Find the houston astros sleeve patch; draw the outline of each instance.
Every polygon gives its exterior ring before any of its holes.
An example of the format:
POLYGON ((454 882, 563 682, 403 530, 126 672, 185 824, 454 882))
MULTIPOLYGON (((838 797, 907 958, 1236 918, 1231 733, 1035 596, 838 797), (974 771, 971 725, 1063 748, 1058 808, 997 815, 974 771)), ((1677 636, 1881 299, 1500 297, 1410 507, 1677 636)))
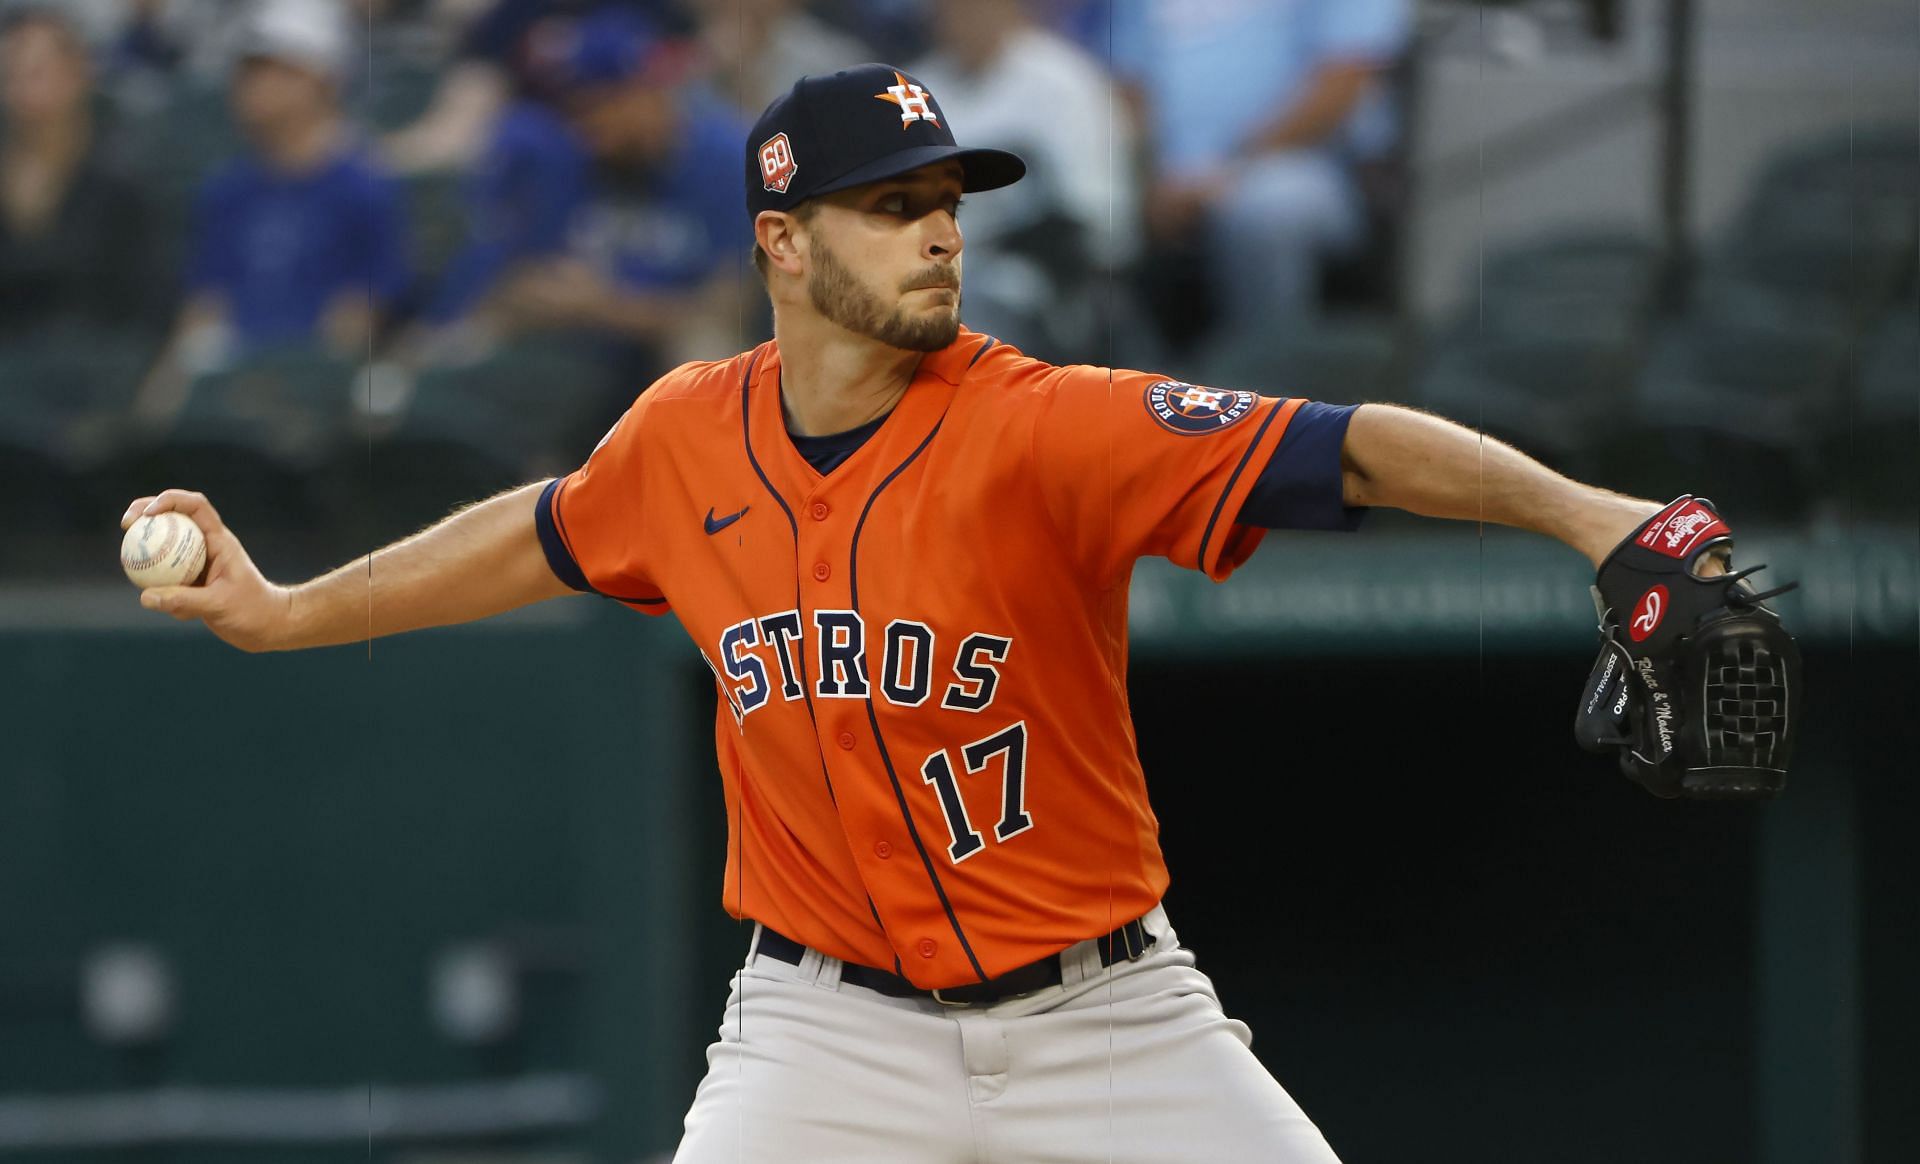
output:
POLYGON ((1198 385, 1140 372, 1078 367, 1060 369, 1035 424, 1035 461, 1050 512, 1087 567, 1108 583, 1125 575, 1139 557, 1159 555, 1222 580, 1250 554, 1265 531, 1238 525, 1240 508, 1301 402, 1266 397, 1244 390, 1198 385))

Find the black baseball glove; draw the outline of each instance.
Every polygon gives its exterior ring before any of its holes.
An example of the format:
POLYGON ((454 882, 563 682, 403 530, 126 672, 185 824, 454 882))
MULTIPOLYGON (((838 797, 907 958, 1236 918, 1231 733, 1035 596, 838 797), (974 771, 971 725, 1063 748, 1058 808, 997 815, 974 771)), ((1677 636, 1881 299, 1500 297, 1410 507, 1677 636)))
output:
POLYGON ((1696 565, 1709 554, 1730 553, 1732 534, 1708 500, 1685 495, 1677 499, 1641 525, 1600 563, 1593 591, 1603 645, 1576 712, 1575 733, 1579 746, 1596 753, 1617 751, 1623 772, 1657 796, 1741 800, 1771 797, 1783 788, 1802 699, 1800 654, 1795 641, 1763 601, 1794 589, 1797 582, 1755 593, 1744 580, 1765 567, 1760 565, 1711 577, 1696 577, 1696 565))

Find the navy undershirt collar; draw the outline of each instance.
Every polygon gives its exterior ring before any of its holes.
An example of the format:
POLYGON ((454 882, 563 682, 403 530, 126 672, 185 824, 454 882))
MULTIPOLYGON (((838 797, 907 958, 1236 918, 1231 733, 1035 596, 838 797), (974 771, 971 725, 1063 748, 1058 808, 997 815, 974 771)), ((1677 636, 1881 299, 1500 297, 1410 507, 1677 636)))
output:
POLYGON ((794 446, 816 471, 824 476, 846 460, 880 429, 890 413, 886 413, 858 427, 838 433, 815 436, 805 436, 788 431, 788 435, 794 446))

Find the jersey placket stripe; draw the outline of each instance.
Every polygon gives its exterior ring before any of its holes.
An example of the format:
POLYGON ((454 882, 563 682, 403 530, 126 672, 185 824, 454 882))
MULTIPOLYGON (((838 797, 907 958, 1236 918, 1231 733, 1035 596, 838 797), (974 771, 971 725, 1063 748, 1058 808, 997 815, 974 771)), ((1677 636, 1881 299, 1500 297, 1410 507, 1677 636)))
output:
MULTIPOLYGON (((752 376, 758 361, 758 353, 748 361, 741 383, 741 407, 743 423, 743 443, 748 460, 762 484, 786 516, 797 554, 799 541, 797 522, 789 505, 764 472, 754 452, 751 436, 751 405, 750 388, 752 376)), ((817 745, 818 726, 811 694, 812 682, 807 669, 803 634, 795 653, 796 668, 800 676, 803 700, 817 745)), ((817 749, 823 782, 830 800, 837 810, 838 805, 824 751, 817 749)), ((886 928, 869 893, 864 895, 877 927, 885 934, 886 928)), ((801 588, 796 576, 795 589, 795 611, 803 609, 801 588)), ((897 952, 894 956, 894 966, 897 973, 902 970, 897 952)))
MULTIPOLYGON (((864 700, 872 732, 895 796, 899 812, 943 910, 977 978, 984 983, 988 978, 964 931, 912 816, 908 802, 880 728, 872 694, 871 689, 864 700)), ((944 414, 913 452, 878 484, 863 508, 852 538, 849 557, 849 582, 850 604, 856 615, 861 617, 858 590, 858 553, 861 534, 867 519, 880 496, 929 446, 944 424, 944 414)))
POLYGON ((1261 448, 1267 431, 1274 421, 1284 413, 1290 418, 1299 406, 1298 402, 1287 402, 1271 410, 1262 422, 1235 468, 1210 515, 1199 548, 1196 564, 1196 568, 1205 573, 1209 545, 1223 508, 1256 451, 1261 448))

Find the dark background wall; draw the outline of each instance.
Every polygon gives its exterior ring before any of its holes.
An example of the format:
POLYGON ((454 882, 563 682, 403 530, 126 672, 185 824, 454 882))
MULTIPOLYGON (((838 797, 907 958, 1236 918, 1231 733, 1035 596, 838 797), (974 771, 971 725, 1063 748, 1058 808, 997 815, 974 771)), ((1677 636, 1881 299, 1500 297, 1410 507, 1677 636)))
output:
MULTIPOLYGON (((371 1137, 377 1159, 438 1160, 461 1143, 628 1161, 671 1146, 747 932, 717 907, 724 830, 710 756, 711 682, 670 628, 583 600, 554 616, 303 656, 249 657, 172 629, 5 633, 1 705, 8 710, 0 868, 0 1095, 78 1095, 166 1085, 215 1088, 402 1087, 559 1074, 593 1080, 601 1099, 587 1123, 488 1139, 371 1137), (146 1049, 110 1048, 88 1034, 74 982, 88 950, 125 939, 150 943, 173 966, 180 1006, 170 1035, 146 1049), (489 1046, 461 1046, 435 1026, 429 1004, 432 963, 446 946, 495 939, 525 958, 517 1033, 489 1046)), ((1893 743, 1912 706, 1912 650, 1835 646, 1810 655, 1810 728, 1787 796, 1763 807, 1658 802, 1570 744, 1569 707, 1589 662, 1584 649, 1474 655, 1198 660, 1148 651, 1133 673, 1136 720, 1172 870, 1169 914, 1266 1062, 1349 1160, 1774 1161, 1797 1136, 1856 1135, 1867 1161, 1896 1161, 1913 1141, 1910 983, 1917 955, 1899 905, 1913 883, 1914 796, 1893 743), (1845 950, 1824 949, 1832 910, 1858 914, 1845 950), (1846 824, 1832 852, 1806 826, 1837 813, 1846 824), (1836 867, 1859 891, 1822 899, 1836 867)), ((28 1160, 364 1160, 366 1139, 308 1146, 191 1144, 16 1156, 28 1160)))

